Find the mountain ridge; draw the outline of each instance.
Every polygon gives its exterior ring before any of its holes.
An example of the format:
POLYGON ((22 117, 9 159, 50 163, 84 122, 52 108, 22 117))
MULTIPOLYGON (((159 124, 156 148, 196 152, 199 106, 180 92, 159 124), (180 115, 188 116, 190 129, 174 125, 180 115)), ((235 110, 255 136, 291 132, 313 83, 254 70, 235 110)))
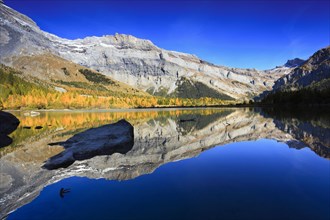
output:
POLYGON ((276 91, 282 89, 293 89, 301 87, 305 87, 309 85, 314 81, 317 82, 322 80, 326 78, 330 78, 330 46, 319 50, 313 54, 310 58, 301 65, 293 70, 290 74, 282 77, 275 82, 273 89, 276 91))
MULTIPOLYGON (((32 55, 50 53, 72 62, 92 69, 136 88, 147 91, 153 95, 161 93, 165 96, 175 97, 181 94, 175 91, 186 89, 179 83, 181 77, 188 78, 194 86, 202 84, 217 92, 220 96, 228 96, 232 98, 241 100, 250 99, 255 96, 266 90, 270 90, 275 80, 291 71, 291 68, 281 67, 263 71, 252 69, 243 69, 220 66, 215 65, 200 59, 194 55, 161 49, 155 45, 149 40, 140 39, 129 35, 118 34, 112 35, 105 35, 101 37, 88 37, 81 39, 72 40, 61 38, 49 33, 43 31, 29 18, 12 9, 2 4, 1 3, 0 8, 1 15, 0 28, 2 35, 0 42, 1 56, 0 61, 7 65, 12 66, 13 56, 32 55)), ((190 95, 184 93, 185 97, 190 95)))
POLYGON ((287 61, 284 65, 285 67, 294 68, 301 66, 305 61, 305 60, 298 58, 293 58, 295 59, 291 59, 287 60, 287 61))
POLYGON ((280 104, 278 103, 295 104, 330 104, 330 88, 329 84, 330 80, 330 46, 317 51, 302 64, 294 69, 288 74, 280 78, 275 82, 272 91, 265 91, 261 96, 256 98, 257 100, 262 98, 264 103, 280 104))

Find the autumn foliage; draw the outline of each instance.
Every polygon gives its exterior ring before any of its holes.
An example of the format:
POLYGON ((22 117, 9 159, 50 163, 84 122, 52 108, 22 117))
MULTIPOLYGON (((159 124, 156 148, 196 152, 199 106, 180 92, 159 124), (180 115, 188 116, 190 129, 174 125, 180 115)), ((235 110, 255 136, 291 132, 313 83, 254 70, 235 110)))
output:
POLYGON ((72 89, 72 90, 64 93, 58 92, 51 88, 26 81, 19 77, 19 72, 16 72, 12 69, 2 65, 0 69, 0 109, 59 109, 63 108, 68 109, 77 109, 96 108, 100 109, 119 108, 133 108, 156 107, 198 106, 204 106, 221 105, 225 104, 222 100, 208 97, 198 99, 180 98, 170 98, 150 96, 145 96, 119 93, 117 94, 110 94, 94 92, 93 91, 72 89))

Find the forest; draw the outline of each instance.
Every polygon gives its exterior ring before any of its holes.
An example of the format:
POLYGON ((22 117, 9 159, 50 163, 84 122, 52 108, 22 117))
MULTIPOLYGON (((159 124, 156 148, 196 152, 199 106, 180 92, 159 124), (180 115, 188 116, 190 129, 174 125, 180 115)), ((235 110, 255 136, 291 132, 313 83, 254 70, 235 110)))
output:
MULTIPOLYGON (((6 67, 2 65, 0 68, 0 109, 88 109, 95 108, 99 109, 116 108, 137 108, 160 107, 172 107, 207 106, 214 106, 228 104, 229 101, 224 101, 220 99, 207 97, 198 99, 180 98, 171 98, 152 96, 146 96, 118 93, 119 94, 90 91, 87 89, 78 89, 74 88, 65 92, 59 92, 53 89, 52 86, 46 84, 30 82, 21 78, 21 73, 11 68, 6 67)), ((93 78, 93 80, 98 80, 98 78, 93 78)), ((86 75, 90 73, 85 72, 86 75)))
POLYGON ((320 82, 314 83, 307 87, 295 90, 284 90, 273 93, 268 94, 262 101, 263 104, 268 104, 277 105, 281 104, 290 105, 301 105, 299 104, 307 105, 305 104, 315 105, 330 104, 330 79, 325 79, 320 82))

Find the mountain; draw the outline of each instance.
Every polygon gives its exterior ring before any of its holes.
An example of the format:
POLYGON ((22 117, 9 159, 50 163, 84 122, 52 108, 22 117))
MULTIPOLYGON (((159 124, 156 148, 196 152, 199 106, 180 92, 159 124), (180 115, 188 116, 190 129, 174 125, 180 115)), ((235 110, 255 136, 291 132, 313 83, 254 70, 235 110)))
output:
POLYGON ((313 83, 319 82, 326 79, 330 78, 330 47, 328 47, 320 50, 313 54, 305 63, 300 66, 296 68, 290 73, 282 77, 276 81, 273 88, 275 91, 278 90, 289 89, 293 90, 303 88, 309 86, 313 83))
POLYGON ((311 57, 300 66, 291 71, 290 73, 280 78, 274 83, 273 90, 264 94, 264 102, 269 103, 277 103, 281 102, 286 103, 330 103, 330 46, 322 49, 313 54, 311 57))
POLYGON ((295 58, 295 59, 288 60, 284 65, 286 67, 293 68, 301 66, 305 61, 305 60, 299 58, 295 58))
MULTIPOLYGON (((37 78, 50 81, 54 77, 59 78, 58 74, 63 74, 50 68, 46 71, 34 71, 36 65, 27 61, 36 57, 51 56, 88 68, 151 94, 162 96, 191 98, 208 97, 227 99, 249 99, 272 87, 276 79, 290 72, 291 68, 281 67, 265 71, 224 67, 215 65, 200 59, 194 55, 171 51, 159 48, 150 41, 123 34, 108 35, 100 37, 87 37, 83 39, 70 40, 59 37, 41 30, 34 21, 3 4, 0 4, 0 62, 7 65, 21 69, 26 68, 23 72, 27 72, 37 78), (22 66, 20 61, 23 56, 26 61, 22 66)), ((39 64, 44 61, 39 60, 39 64)))
POLYGON ((128 94, 146 96, 150 95, 147 93, 120 82, 110 77, 102 75, 96 71, 74 63, 52 54, 48 53, 27 56, 23 55, 12 58, 11 64, 22 72, 25 78, 30 78, 32 77, 37 78, 48 84, 55 86, 55 88, 62 88, 69 89, 68 86, 77 89, 85 89, 103 91, 109 94, 128 94))

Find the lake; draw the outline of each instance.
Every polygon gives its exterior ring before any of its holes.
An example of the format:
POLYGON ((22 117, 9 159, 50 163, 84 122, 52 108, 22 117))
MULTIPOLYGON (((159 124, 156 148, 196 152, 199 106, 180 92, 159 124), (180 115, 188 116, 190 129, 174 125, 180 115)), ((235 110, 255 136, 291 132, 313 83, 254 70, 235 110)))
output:
POLYGON ((22 121, 17 130, 9 136, 14 140, 11 145, 0 149, 0 218, 15 219, 212 219, 330 219, 330 116, 327 109, 299 109, 289 110, 269 108, 201 108, 199 109, 162 109, 107 111, 41 111, 39 115, 33 117, 20 112, 11 112, 22 121), (63 141, 89 128, 115 122, 123 118, 130 122, 134 127, 134 146, 125 154, 115 153, 78 161, 66 168, 51 170, 42 168, 45 161, 65 150, 62 146, 48 144, 63 141))

